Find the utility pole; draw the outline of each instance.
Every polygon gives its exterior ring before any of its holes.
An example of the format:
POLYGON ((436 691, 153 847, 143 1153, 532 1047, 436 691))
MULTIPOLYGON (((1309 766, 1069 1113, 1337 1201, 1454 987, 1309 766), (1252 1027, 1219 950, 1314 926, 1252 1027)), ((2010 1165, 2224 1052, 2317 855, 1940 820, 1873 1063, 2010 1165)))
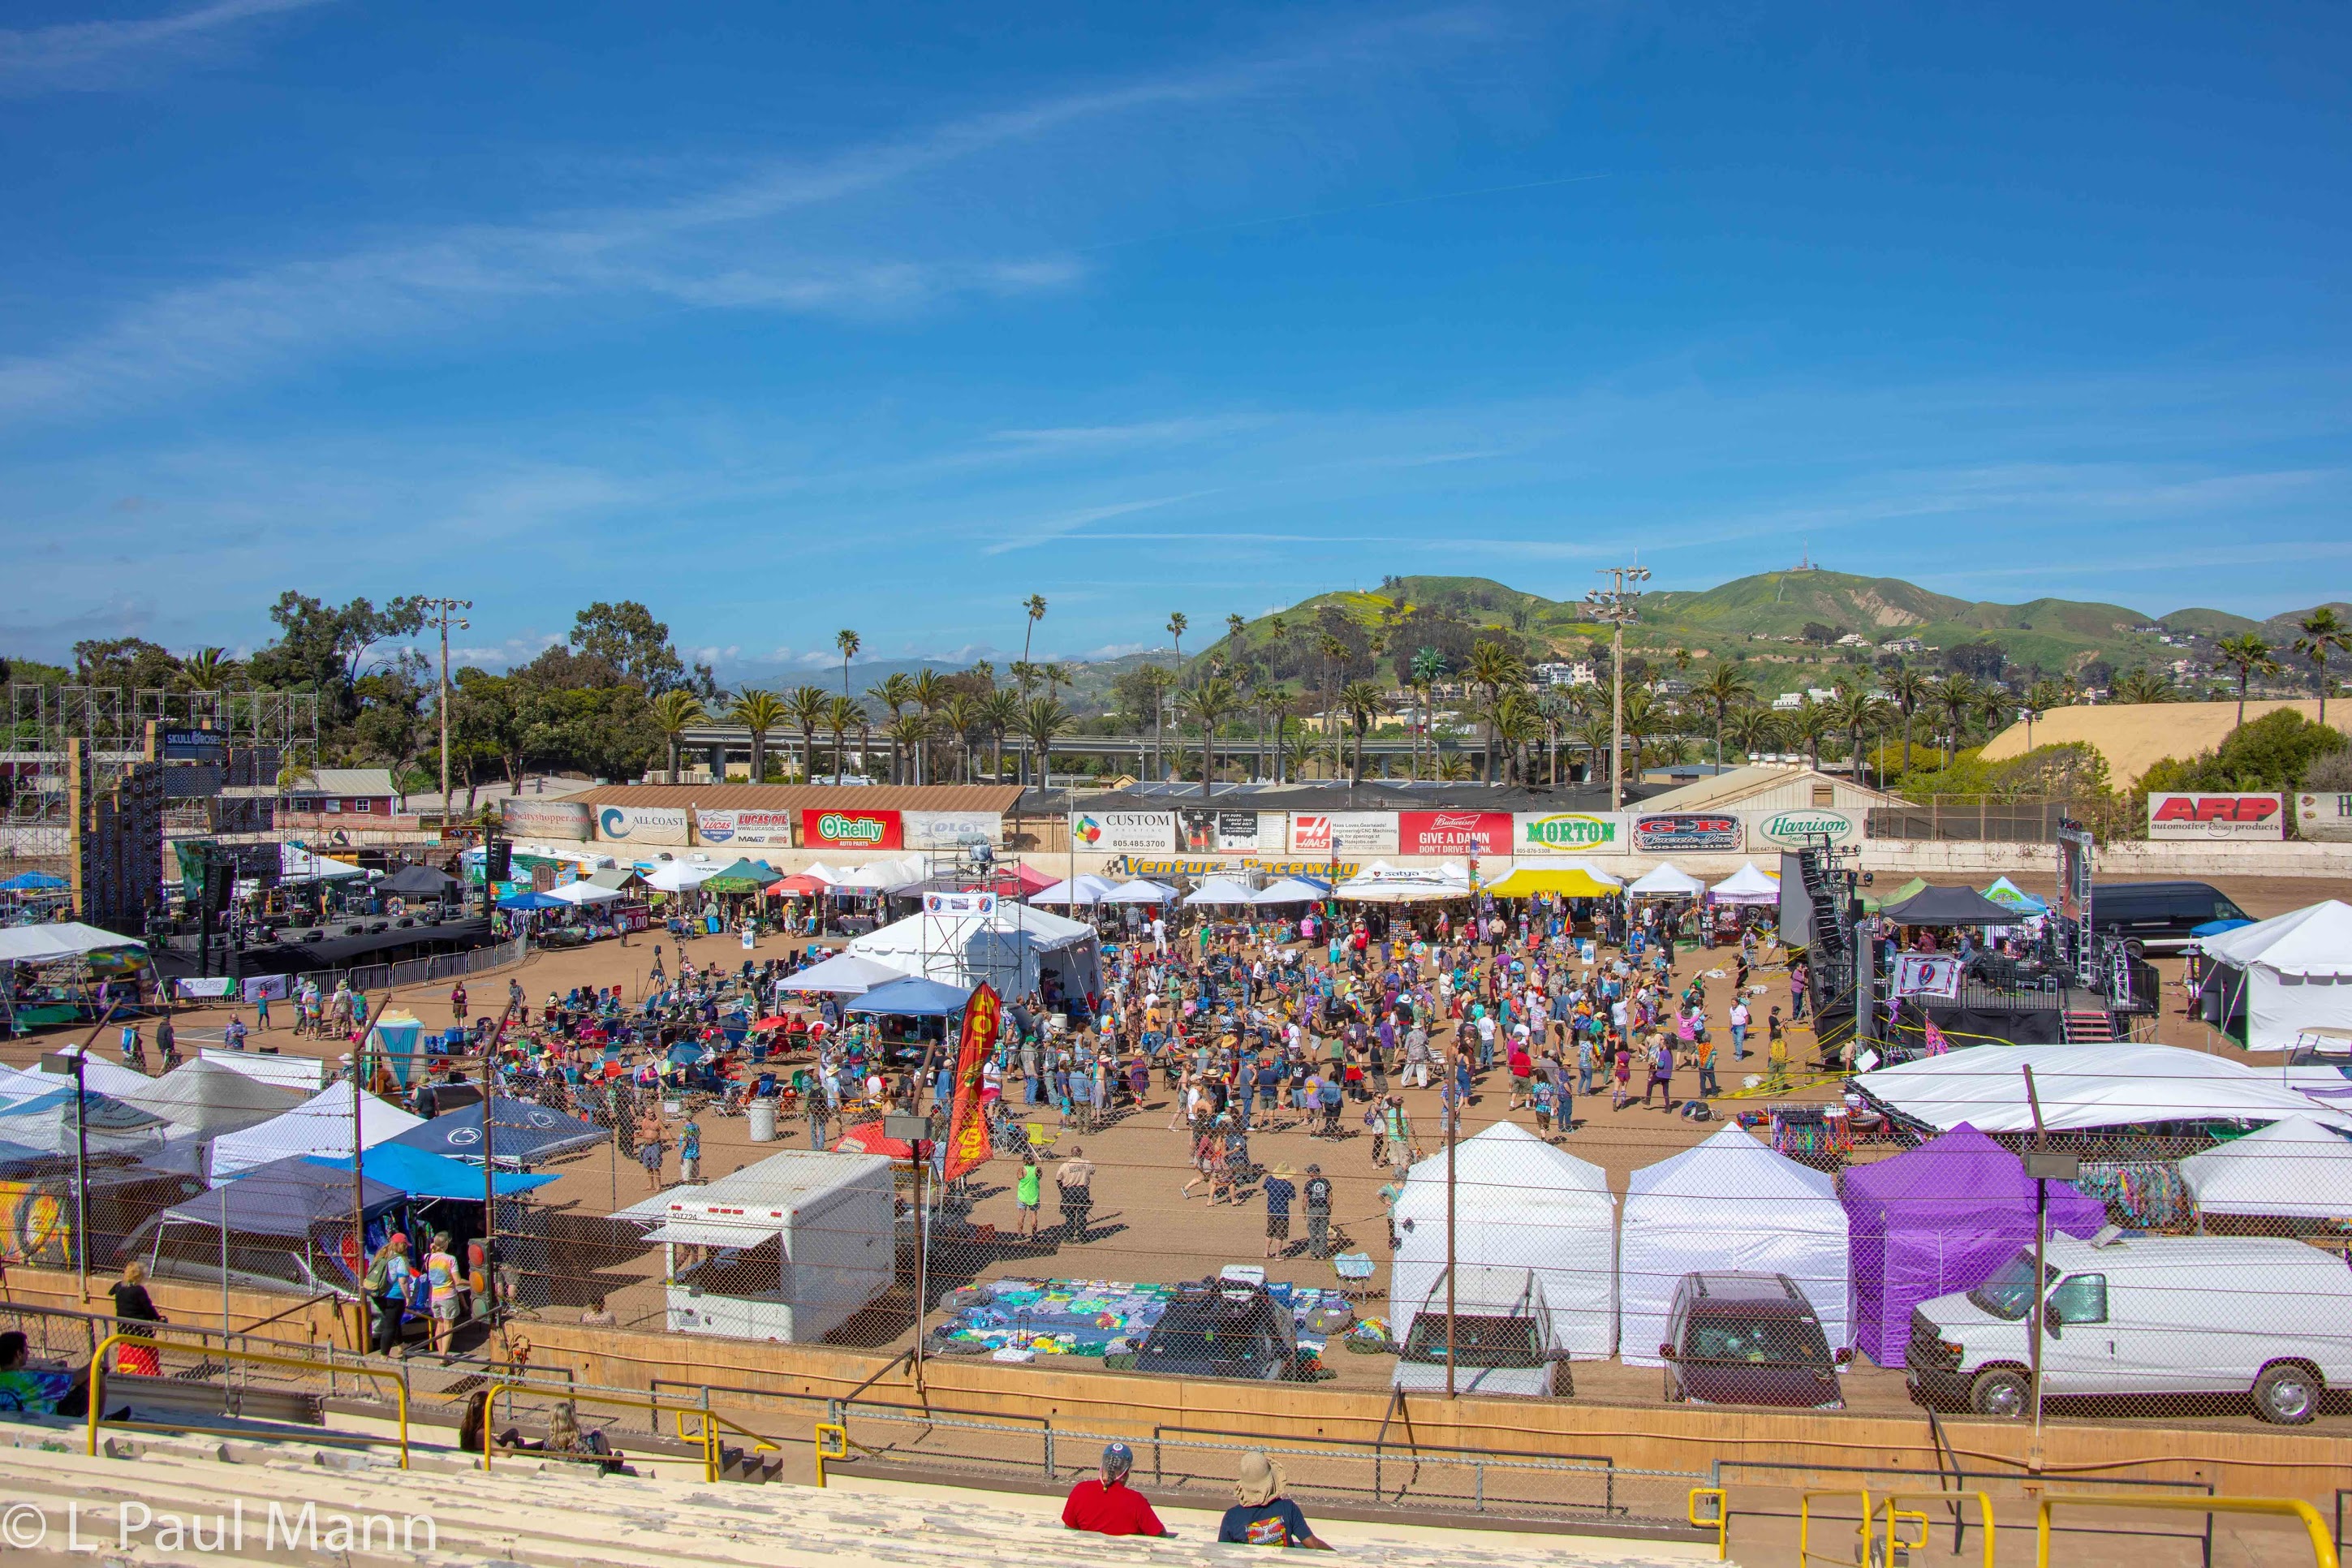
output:
MULTIPOLYGON (((449 635, 453 622, 453 612, 472 608, 472 601, 446 597, 423 599, 423 607, 436 617, 439 631, 440 658, 437 712, 439 732, 441 816, 444 832, 448 826, 450 804, 449 635)), ((453 624, 458 630, 469 629, 469 621, 457 617, 453 624)))
POLYGON ((1647 581, 1652 574, 1645 568, 1634 565, 1600 569, 1599 574, 1611 579, 1611 586, 1588 592, 1583 604, 1591 617, 1612 626, 1612 750, 1611 761, 1612 812, 1622 811, 1623 710, 1622 636, 1624 626, 1639 620, 1634 602, 1641 595, 1638 587, 1629 592, 1626 584, 1647 581))

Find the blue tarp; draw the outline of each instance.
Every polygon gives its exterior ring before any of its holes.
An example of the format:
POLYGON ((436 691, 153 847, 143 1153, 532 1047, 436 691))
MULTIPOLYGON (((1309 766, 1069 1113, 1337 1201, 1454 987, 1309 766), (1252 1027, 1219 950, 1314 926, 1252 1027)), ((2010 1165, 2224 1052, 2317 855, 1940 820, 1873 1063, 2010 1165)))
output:
POLYGON ((848 1006, 848 1012, 906 1016, 942 1016, 961 1012, 969 1001, 971 991, 919 976, 908 976, 874 986, 848 1006))
POLYGON ((68 888, 69 884, 65 879, 39 871, 29 871, 0 881, 0 890, 12 891, 57 890, 68 888))
MULTIPOLYGON (((530 1164, 604 1142, 612 1134, 595 1124, 527 1100, 499 1095, 492 1101, 491 1122, 494 1158, 499 1163, 530 1164)), ((438 1116, 388 1142, 464 1162, 478 1162, 482 1157, 482 1113, 478 1103, 438 1116)))
POLYGON ((498 900, 497 908, 509 910, 530 910, 573 908, 567 901, 533 890, 526 889, 498 900))
MULTIPOLYGON (((365 1152, 362 1169, 364 1178, 388 1185, 415 1198, 481 1201, 484 1186, 481 1172, 462 1162, 387 1142, 365 1152)), ((504 1197, 556 1181, 555 1173, 497 1173, 493 1178, 497 1194, 504 1197)), ((348 1173, 352 1167, 349 1156, 305 1156, 311 1163, 348 1173)))

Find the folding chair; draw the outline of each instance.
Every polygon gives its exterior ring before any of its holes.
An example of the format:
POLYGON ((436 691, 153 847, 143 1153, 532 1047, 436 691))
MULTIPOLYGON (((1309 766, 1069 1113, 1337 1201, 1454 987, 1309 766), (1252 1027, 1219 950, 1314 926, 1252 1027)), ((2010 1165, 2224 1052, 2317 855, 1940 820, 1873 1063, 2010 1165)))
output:
POLYGON ((1057 1137, 1057 1131, 1049 1130, 1040 1123, 1026 1123, 1024 1128, 1030 1148, 1041 1154, 1050 1152, 1057 1137))

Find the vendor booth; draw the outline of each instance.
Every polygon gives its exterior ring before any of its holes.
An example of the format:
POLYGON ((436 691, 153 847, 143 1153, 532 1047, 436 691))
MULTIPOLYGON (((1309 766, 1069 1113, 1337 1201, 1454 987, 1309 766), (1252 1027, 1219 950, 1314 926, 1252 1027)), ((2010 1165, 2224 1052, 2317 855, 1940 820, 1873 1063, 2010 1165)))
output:
POLYGON ((1632 898, 1696 898, 1706 891, 1706 887, 1701 879, 1682 870, 1669 862, 1663 862, 1625 887, 1624 892, 1632 898))
POLYGON ((407 1200, 397 1188, 296 1155, 250 1166, 245 1179, 226 1184, 168 1208, 122 1242, 117 1258, 145 1257, 154 1278, 223 1282, 245 1288, 316 1294, 353 1291, 364 1272, 361 1242, 352 1233, 355 1205, 370 1228, 378 1230, 407 1200))
POLYGON ((1580 862, 1555 866, 1521 865, 1493 884, 1487 890, 1497 898, 1524 898, 1543 894, 1567 898, 1603 898, 1622 889, 1622 881, 1580 862))
MULTIPOLYGON (((1849 1225, 1856 1347, 1880 1367, 1904 1367, 1912 1310, 1918 1302, 1978 1287, 2034 1239, 2037 1194, 2018 1156, 1974 1128, 1964 1124, 1893 1159, 1851 1169, 1844 1174, 1843 1200, 1849 1225)), ((2051 1182, 2048 1208, 2050 1229, 2084 1238, 2094 1235, 2107 1222, 2106 1205, 2062 1182, 2051 1182)))
POLYGON ((879 1155, 788 1150, 690 1192, 671 1194, 661 1222, 645 1238, 664 1247, 667 1326, 671 1331, 794 1343, 818 1341, 889 1289, 896 1274, 896 1202, 890 1160, 879 1155))
POLYGON ((2267 1216, 2352 1223, 2352 1141, 2307 1117, 2292 1116, 2179 1163, 2179 1175, 2200 1215, 2267 1216))
POLYGON ((2200 939, 2210 970, 2201 993, 2205 1020, 2251 1050, 2290 1048, 2305 1029, 2352 1029, 2352 906, 2331 899, 2293 912, 2200 939))
POLYGON ((1114 885, 1104 878, 1091 874, 1081 874, 1076 878, 1053 883, 1028 896, 1028 901, 1034 904, 1065 907, 1089 906, 1104 901, 1114 889, 1114 885))
POLYGON ((850 941, 847 953, 887 965, 900 973, 916 974, 967 989, 984 981, 1008 998, 1045 992, 1050 982, 1066 998, 1093 995, 1100 991, 1098 942, 1092 927, 1030 906, 1001 900, 982 910, 924 911, 850 941))
POLYGON ((1738 871, 1706 889, 1710 900, 1718 903, 1743 906, 1778 906, 1780 895, 1780 880, 1758 868, 1752 861, 1746 861, 1738 871))
POLYGON ((1957 1050, 1858 1075, 1853 1082, 1865 1096, 1924 1127, 1942 1131, 1966 1123, 1988 1133, 2031 1133, 2036 1125, 2021 1068, 2032 1067, 2043 1127, 2052 1131, 2126 1128, 2152 1124, 2268 1123, 2301 1114, 2330 1126, 2352 1129, 2352 1116, 2322 1107, 2269 1073, 2224 1058, 2168 1046, 2104 1042, 2097 1045, 2038 1044, 1957 1050))
POLYGON ((821 961, 807 969, 785 977, 780 988, 787 991, 812 994, 859 994, 875 986, 904 977, 906 971, 877 960, 845 951, 821 961))
POLYGON ((1796 1283, 1820 1317, 1822 1333, 1832 1349, 1851 1344, 1848 1220, 1831 1178, 1774 1152, 1738 1125, 1728 1125, 1692 1149, 1633 1173, 1623 1210, 1620 1246, 1621 1357, 1628 1364, 1659 1366, 1673 1298, 1683 1277, 1693 1272, 1735 1270, 1781 1273, 1796 1283))
MULTIPOLYGON (((218 1138, 213 1144, 210 1173, 215 1183, 235 1178, 264 1164, 299 1155, 352 1153, 354 1141, 354 1089, 348 1079, 338 1079, 292 1110, 253 1127, 218 1138)), ((421 1119, 373 1095, 361 1096, 356 1118, 360 1148, 371 1148, 421 1125, 421 1119)))
MULTIPOLYGON (((1548 1144, 1514 1122, 1498 1122, 1455 1145, 1454 1256, 1462 1268, 1510 1267, 1535 1272, 1549 1316, 1552 1349, 1578 1358, 1606 1358, 1616 1349, 1615 1203, 1601 1168, 1548 1144)), ((1406 1342, 1413 1318, 1434 1298, 1442 1307, 1446 1256, 1446 1156, 1441 1152, 1413 1164, 1394 1211, 1399 1237, 1391 1270, 1390 1327, 1395 1343, 1406 1342)))
POLYGON ((1255 903, 1255 892, 1244 884, 1229 879, 1213 877, 1203 881, 1181 900, 1185 907, 1240 907, 1255 903))

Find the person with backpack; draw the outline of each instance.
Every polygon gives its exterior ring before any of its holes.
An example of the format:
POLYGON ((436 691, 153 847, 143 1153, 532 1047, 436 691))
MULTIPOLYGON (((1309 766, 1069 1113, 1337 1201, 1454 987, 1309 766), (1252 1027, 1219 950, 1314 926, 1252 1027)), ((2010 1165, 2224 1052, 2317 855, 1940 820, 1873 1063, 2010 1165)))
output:
POLYGON ((403 1347, 402 1327, 409 1291, 410 1265, 405 1234, 394 1231, 378 1249, 365 1272, 362 1292, 377 1311, 373 1346, 375 1354, 387 1355, 403 1347))

